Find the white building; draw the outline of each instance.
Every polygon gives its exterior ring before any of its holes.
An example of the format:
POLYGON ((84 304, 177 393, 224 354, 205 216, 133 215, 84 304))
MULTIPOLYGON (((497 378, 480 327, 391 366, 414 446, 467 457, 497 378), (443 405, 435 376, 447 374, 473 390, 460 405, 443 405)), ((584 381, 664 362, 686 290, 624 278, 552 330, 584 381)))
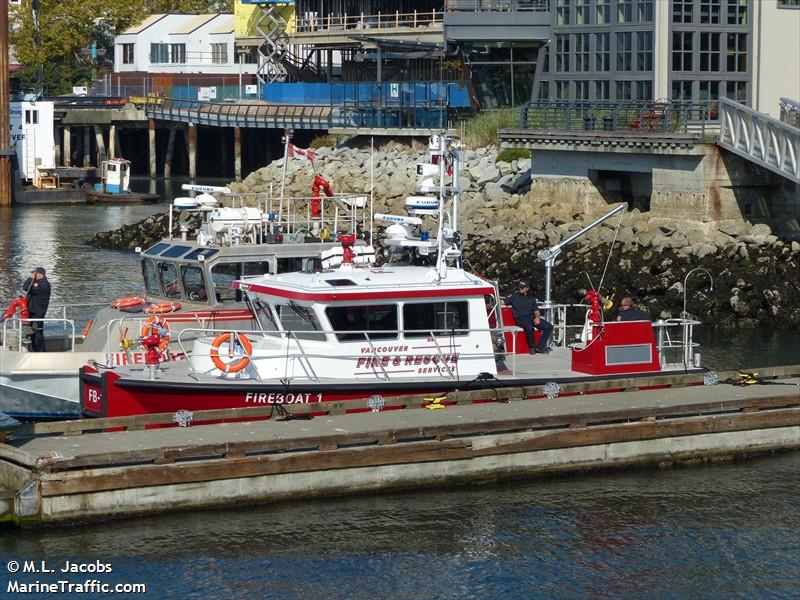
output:
POLYGON ((180 14, 158 14, 150 16, 140 23, 129 28, 115 38, 115 54, 114 69, 116 73, 233 75, 256 73, 256 64, 240 64, 235 47, 234 14, 219 13, 198 15, 180 14))
POLYGON ((32 102, 10 102, 9 109, 10 142, 16 152, 21 178, 38 184, 39 169, 47 169, 55 167, 54 122, 54 103, 49 101, 38 101, 32 102))

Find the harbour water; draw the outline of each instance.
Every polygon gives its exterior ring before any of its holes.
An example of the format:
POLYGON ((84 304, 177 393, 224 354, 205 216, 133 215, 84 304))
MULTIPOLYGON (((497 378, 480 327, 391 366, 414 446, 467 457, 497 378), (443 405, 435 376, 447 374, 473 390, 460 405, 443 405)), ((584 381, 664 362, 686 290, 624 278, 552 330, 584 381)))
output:
MULTIPOLYGON (((0 527, 0 595, 6 596, 11 581, 145 583, 148 598, 575 598, 590 597, 727 598, 796 597, 800 580, 800 454, 792 453, 738 462, 677 469, 588 475, 450 489, 182 513, 40 531, 0 527), (10 573, 10 562, 43 561, 56 573, 10 573), (85 565, 110 564, 112 572, 59 573, 66 560, 85 565)), ((112 229, 166 208, 162 206, 107 207, 103 206, 29 207, 0 210, 0 261, 9 266, 0 272, 0 301, 12 298, 32 266, 45 266, 54 288, 53 303, 106 301, 141 289, 135 254, 92 249, 82 242, 96 232, 112 229)), ((800 333, 775 330, 701 330, 705 363, 717 369, 800 363, 800 333)), ((79 597, 101 597, 92 591, 79 597)), ((31 592, 28 597, 53 596, 31 592)))

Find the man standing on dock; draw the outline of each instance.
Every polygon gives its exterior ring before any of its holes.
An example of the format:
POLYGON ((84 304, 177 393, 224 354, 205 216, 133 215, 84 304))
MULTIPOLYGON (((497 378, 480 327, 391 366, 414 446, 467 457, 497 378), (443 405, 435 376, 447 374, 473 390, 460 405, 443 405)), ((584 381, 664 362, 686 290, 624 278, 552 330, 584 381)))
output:
POLYGON ((505 298, 505 304, 511 307, 516 324, 524 330, 528 344, 530 354, 549 352, 548 342, 553 329, 552 325, 541 317, 536 298, 529 295, 529 283, 523 280, 518 282, 517 291, 505 298), (538 346, 535 344, 534 329, 538 329, 541 334, 538 346))
POLYGON ((33 320, 30 324, 32 329, 31 340, 31 352, 42 352, 46 351, 44 339, 44 323, 34 319, 44 319, 48 309, 51 291, 51 287, 46 275, 46 270, 42 267, 37 267, 30 273, 30 277, 24 282, 23 289, 27 295, 29 318, 33 320))

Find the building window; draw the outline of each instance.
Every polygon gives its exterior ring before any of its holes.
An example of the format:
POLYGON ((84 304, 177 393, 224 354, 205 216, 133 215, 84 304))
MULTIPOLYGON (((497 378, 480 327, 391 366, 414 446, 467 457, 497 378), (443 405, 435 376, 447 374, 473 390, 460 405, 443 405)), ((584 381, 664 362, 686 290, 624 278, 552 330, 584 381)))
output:
POLYGON ((747 81, 726 81, 725 97, 745 105, 747 101, 747 81))
POLYGON ((700 5, 700 24, 719 24, 720 20, 721 4, 722 0, 701 0, 700 5))
POLYGON ((746 33, 729 33, 727 36, 727 63, 726 67, 728 72, 747 72, 747 51, 748 37, 746 33))
POLYGON ((171 44, 170 53, 171 63, 178 64, 186 64, 186 44, 171 44))
POLYGON ((637 71, 653 71, 653 35, 652 31, 639 31, 637 34, 637 71))
POLYGON ((610 0, 596 0, 596 4, 595 17, 596 24, 605 24, 610 22, 610 0))
POLYGON ((561 80, 555 80, 554 100, 569 100, 569 81, 561 80))
POLYGON ((638 5, 638 22, 652 22, 654 17, 654 0, 639 0, 638 5))
POLYGON ((620 23, 629 23, 633 21, 633 0, 617 0, 617 21, 620 23))
POLYGON ((590 36, 589 32, 584 34, 576 34, 575 37, 576 46, 575 57, 575 72, 586 72, 591 70, 590 59, 590 50, 589 46, 590 42, 590 36))
POLYGON ((38 110, 34 109, 25 109, 25 123, 29 125, 35 125, 39 123, 38 114, 38 110))
POLYGON ((687 101, 692 99, 692 81, 686 80, 672 81, 672 100, 679 101, 687 101))
POLYGON ((561 34, 555 36, 556 40, 556 72, 564 72, 569 71, 569 55, 570 51, 569 34, 561 34))
POLYGON ((748 0, 728 0, 727 11, 727 24, 743 25, 747 25, 748 0))
POLYGON ((589 100, 589 81, 579 80, 575 82, 575 100, 589 100))
POLYGON ((570 25, 570 11, 569 0, 557 0, 556 5, 556 25, 570 25))
POLYGON ((594 98, 597 100, 610 100, 610 82, 607 80, 598 80, 594 82, 595 89, 594 90, 594 98))
POLYGON ((578 25, 590 24, 590 11, 589 0, 574 0, 575 6, 575 24, 578 25))
POLYGON ((633 32, 617 32, 616 35, 617 45, 616 50, 617 64, 616 71, 633 71, 633 32))
POLYGON ((693 70, 693 47, 692 40, 693 32, 674 32, 672 38, 673 42, 672 47, 672 71, 689 71, 693 70))
POLYGON ((607 33, 599 33, 595 34, 595 71, 602 72, 606 72, 610 70, 610 33, 606 32, 607 33))
POLYGON ((616 100, 633 100, 633 81, 616 81, 616 100))
POLYGON ((673 15, 672 17, 673 23, 693 23, 693 4, 694 0, 673 0, 673 15))
POLYGON ((215 43, 211 44, 212 62, 214 64, 228 64, 227 49, 227 44, 223 43, 215 43))
POLYGON ((653 81, 636 81, 636 99, 641 100, 652 100, 653 81))
POLYGON ((719 99, 719 81, 699 81, 699 100, 702 102, 711 102, 719 99))
POLYGON ((550 81, 541 81, 539 92, 539 100, 548 100, 550 97, 550 81))
POLYGON ((706 32, 700 32, 700 63, 699 70, 703 72, 718 72, 720 69, 720 33, 706 32))
POLYGON ((800 0, 778 0, 778 8, 800 8, 800 0))
POLYGON ((134 43, 127 43, 125 44, 121 44, 122 56, 122 64, 134 64, 134 43))
POLYGON ((153 64, 164 64, 169 62, 169 45, 164 43, 151 43, 150 54, 150 62, 153 64))

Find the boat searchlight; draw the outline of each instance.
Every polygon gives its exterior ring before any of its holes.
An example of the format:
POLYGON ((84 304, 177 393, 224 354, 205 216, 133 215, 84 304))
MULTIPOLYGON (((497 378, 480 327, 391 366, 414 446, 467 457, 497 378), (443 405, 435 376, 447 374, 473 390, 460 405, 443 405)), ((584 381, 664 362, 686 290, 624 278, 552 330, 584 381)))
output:
POLYGON ((547 320, 552 320, 551 294, 552 276, 552 270, 555 264, 555 260, 565 246, 588 232, 615 214, 625 209, 625 204, 621 204, 588 225, 576 232, 559 243, 547 249, 538 252, 537 258, 543 262, 545 266, 545 298, 542 304, 545 310, 547 320))

